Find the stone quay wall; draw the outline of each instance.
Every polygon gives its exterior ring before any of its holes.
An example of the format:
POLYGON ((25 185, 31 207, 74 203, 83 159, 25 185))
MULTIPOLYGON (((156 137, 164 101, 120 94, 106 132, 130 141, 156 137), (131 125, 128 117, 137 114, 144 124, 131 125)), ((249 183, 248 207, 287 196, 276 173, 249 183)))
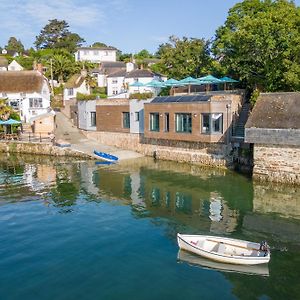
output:
POLYGON ((200 165, 224 168, 227 168, 232 162, 226 155, 227 148, 225 144, 209 143, 204 143, 176 142, 165 140, 148 139, 143 137, 143 135, 137 134, 113 132, 103 132, 99 131, 95 132, 82 131, 86 136, 99 142, 99 143, 117 147, 128 150, 132 150, 147 156, 151 156, 163 160, 171 160, 173 161, 190 163, 200 165))
POLYGON ((91 159, 91 156, 88 155, 81 152, 76 151, 69 148, 61 148, 53 145, 49 143, 39 143, 27 142, 5 141, 0 141, 0 152, 18 153, 31 154, 41 155, 60 156, 64 156, 80 158, 85 159, 91 159))
POLYGON ((300 184, 300 147, 298 146, 269 145, 259 144, 254 144, 254 158, 253 179, 281 183, 300 184))

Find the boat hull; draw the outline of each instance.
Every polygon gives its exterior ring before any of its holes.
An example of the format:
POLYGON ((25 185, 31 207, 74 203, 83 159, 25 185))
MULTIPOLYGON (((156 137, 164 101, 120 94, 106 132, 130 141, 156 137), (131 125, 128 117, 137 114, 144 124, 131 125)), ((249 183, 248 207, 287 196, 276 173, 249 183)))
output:
POLYGON ((241 265, 254 265, 268 263, 270 259, 270 254, 268 253, 265 257, 264 254, 259 252, 259 244, 246 241, 212 236, 190 235, 184 235, 178 234, 177 239, 179 248, 218 262, 241 265), (216 250, 221 244, 225 250, 223 252, 216 250), (226 248, 231 251, 226 254, 226 248))
POLYGON ((115 162, 118 161, 118 157, 115 156, 110 154, 94 150, 94 154, 101 158, 103 160, 111 162, 115 162))

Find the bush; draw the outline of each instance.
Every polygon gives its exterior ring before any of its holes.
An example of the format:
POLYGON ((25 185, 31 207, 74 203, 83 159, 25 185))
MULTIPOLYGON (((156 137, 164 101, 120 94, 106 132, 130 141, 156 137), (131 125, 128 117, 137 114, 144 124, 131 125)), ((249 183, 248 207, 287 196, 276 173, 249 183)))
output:
POLYGON ((79 101, 86 101, 91 100, 102 99, 107 98, 107 95, 105 94, 92 94, 88 95, 79 93, 77 93, 76 99, 79 101))
POLYGON ((106 96, 107 92, 107 88, 105 87, 95 87, 92 89, 92 93, 95 94, 105 94, 106 96))
POLYGON ((136 93, 130 94, 129 99, 145 100, 151 98, 153 98, 153 93, 149 92, 147 93, 136 93))

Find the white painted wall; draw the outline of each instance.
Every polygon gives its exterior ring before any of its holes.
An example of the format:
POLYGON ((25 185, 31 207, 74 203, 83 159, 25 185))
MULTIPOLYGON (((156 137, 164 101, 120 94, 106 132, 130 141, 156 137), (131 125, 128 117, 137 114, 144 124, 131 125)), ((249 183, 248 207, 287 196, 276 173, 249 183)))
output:
POLYGON ((90 94, 90 90, 89 86, 87 86, 85 81, 83 81, 83 83, 77 88, 67 89, 69 88, 64 88, 64 95, 63 97, 64 101, 68 101, 68 100, 76 98, 78 92, 79 93, 88 95, 90 94), (70 92, 72 89, 72 94, 70 94, 70 92))
POLYGON ((91 112, 96 112, 96 100, 89 100, 87 101, 79 101, 77 102, 78 108, 78 126, 80 129, 92 131, 96 131, 96 126, 91 126, 91 112))
POLYGON ((18 63, 14 60, 8 65, 8 71, 22 71, 23 69, 23 67, 18 63))
POLYGON ((33 93, 7 93, 6 96, 8 99, 8 103, 14 107, 18 108, 20 112, 20 117, 23 122, 28 123, 31 118, 48 112, 48 110, 50 107, 50 90, 48 85, 45 80, 42 89, 40 93, 35 92, 33 93), (32 101, 33 106, 30 105, 30 99, 42 99, 36 101, 32 101), (39 106, 41 100, 41 107, 39 106))
POLYGON ((116 61, 116 54, 117 50, 110 49, 106 50, 95 49, 91 48, 92 49, 78 49, 75 53, 75 61, 87 61, 97 63, 109 61, 114 62, 116 61))
POLYGON ((125 92, 124 83, 124 77, 108 77, 107 80, 107 95, 110 96, 116 95, 121 93, 125 92))
POLYGON ((130 133, 144 133, 144 105, 145 103, 149 103, 154 99, 140 100, 132 99, 129 101, 130 111, 130 133), (138 120, 137 117, 137 113, 138 115, 138 120))

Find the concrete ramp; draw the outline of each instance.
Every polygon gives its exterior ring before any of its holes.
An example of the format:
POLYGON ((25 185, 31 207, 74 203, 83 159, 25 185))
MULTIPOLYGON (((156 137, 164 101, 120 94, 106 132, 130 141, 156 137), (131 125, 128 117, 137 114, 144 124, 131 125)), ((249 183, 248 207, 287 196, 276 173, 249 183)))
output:
POLYGON ((63 140, 70 143, 70 148, 74 151, 80 152, 90 156, 91 158, 100 159, 100 158, 93 154, 94 150, 111 154, 118 157, 120 161, 121 160, 132 159, 144 156, 134 151, 127 150, 123 150, 119 148, 111 146, 101 144, 95 140, 89 139, 81 133, 79 129, 61 112, 57 112, 56 118, 55 140, 63 140))

